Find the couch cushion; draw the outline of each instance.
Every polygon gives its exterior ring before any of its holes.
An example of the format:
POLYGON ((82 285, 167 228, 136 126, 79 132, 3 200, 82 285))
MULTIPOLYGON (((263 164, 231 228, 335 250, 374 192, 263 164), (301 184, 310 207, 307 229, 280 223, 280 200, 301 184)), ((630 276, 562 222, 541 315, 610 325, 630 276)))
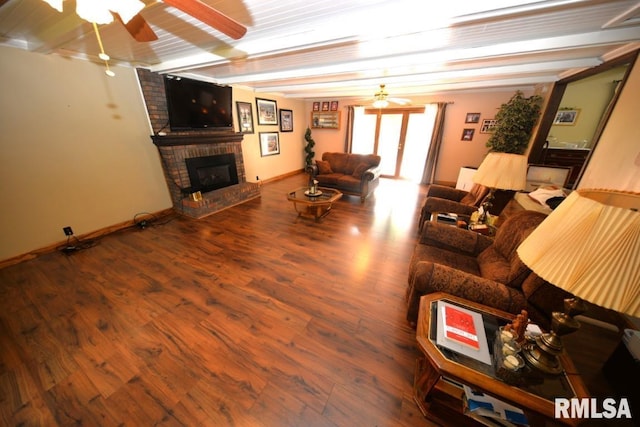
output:
POLYGON ((369 165, 365 163, 359 163, 354 170, 352 174, 353 177, 360 179, 365 171, 369 169, 369 165))
POLYGON ((522 242, 547 216, 543 213, 532 211, 521 211, 508 218, 498 230, 493 245, 480 254, 478 261, 483 277, 491 278, 511 287, 520 288, 524 279, 530 272, 529 268, 518 257, 516 250, 522 242))
POLYGON ((360 191, 361 180, 350 175, 342 175, 338 178, 337 183, 338 187, 349 191, 358 192, 360 191))
POLYGON ((333 173, 333 171, 329 162, 327 161, 320 160, 316 160, 316 164, 318 168, 318 173, 321 174, 329 174, 333 173))
POLYGON ((336 173, 344 173, 347 165, 348 155, 345 153, 339 153, 325 152, 322 156, 322 160, 328 161, 331 165, 331 169, 336 173))
POLYGON ((318 182, 320 186, 334 186, 338 185, 339 179, 345 175, 342 174, 336 173, 333 173, 329 174, 320 174, 315 177, 315 178, 318 182))
POLYGON ((472 274, 477 276, 481 276, 478 264, 475 257, 471 256, 464 256, 459 253, 432 246, 421 244, 417 244, 412 255, 410 266, 409 278, 413 275, 418 262, 422 260, 427 260, 433 263, 443 265, 472 274))

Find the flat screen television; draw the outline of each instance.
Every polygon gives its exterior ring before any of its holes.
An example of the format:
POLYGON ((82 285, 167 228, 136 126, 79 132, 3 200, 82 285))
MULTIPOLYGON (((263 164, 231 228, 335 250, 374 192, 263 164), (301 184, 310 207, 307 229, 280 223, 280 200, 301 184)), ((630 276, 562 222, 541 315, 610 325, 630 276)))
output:
POLYGON ((165 75, 164 78, 167 101, 170 128, 174 131, 179 130, 202 129, 233 129, 232 110, 232 88, 211 83, 173 76, 165 75))

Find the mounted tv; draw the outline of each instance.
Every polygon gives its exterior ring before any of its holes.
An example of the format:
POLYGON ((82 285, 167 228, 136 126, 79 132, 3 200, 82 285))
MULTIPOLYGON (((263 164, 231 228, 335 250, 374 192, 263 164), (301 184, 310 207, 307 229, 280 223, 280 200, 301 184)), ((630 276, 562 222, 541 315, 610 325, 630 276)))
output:
POLYGON ((228 86, 223 86, 211 83, 168 75, 164 77, 170 127, 172 131, 199 129, 233 129, 232 110, 232 88, 228 86))

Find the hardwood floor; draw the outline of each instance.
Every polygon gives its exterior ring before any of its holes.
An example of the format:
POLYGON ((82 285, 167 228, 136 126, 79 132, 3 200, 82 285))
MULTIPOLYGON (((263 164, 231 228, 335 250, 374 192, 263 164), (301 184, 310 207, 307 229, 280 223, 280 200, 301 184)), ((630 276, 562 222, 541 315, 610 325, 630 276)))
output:
POLYGON ((292 204, 286 201, 286 192, 307 182, 303 174, 262 186, 262 197, 197 221, 178 216, 167 222, 159 220, 144 230, 132 229, 102 237, 95 247, 69 255, 53 253, 0 270, 0 419, 3 425, 55 425, 322 426, 431 426, 412 401, 413 371, 416 357, 415 332, 406 324, 404 294, 409 260, 415 241, 421 187, 384 179, 374 196, 361 205, 359 198, 344 196, 321 223, 297 218, 292 204))

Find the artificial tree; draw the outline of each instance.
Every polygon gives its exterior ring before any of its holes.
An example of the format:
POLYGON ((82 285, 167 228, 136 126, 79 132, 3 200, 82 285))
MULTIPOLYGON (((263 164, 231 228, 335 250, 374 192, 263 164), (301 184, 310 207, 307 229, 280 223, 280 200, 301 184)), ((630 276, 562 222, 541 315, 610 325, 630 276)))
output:
POLYGON ((304 148, 306 154, 305 161, 306 166, 311 166, 313 162, 313 159, 315 155, 313 148, 315 146, 315 142, 312 137, 311 132, 311 128, 307 127, 304 138, 308 142, 304 148))
POLYGON ((495 116, 496 124, 486 145, 490 148, 490 151, 518 154, 524 154, 528 146, 534 126, 538 120, 541 111, 543 98, 537 95, 525 97, 521 91, 517 91, 507 103, 502 104, 498 112, 495 116))

